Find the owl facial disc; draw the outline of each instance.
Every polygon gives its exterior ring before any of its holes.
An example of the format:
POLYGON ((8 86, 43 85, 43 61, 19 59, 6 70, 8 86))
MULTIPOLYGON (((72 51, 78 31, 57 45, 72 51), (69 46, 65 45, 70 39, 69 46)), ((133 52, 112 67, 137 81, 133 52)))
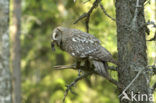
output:
POLYGON ((54 40, 58 40, 56 38, 56 32, 54 32, 53 35, 52 39, 54 40))

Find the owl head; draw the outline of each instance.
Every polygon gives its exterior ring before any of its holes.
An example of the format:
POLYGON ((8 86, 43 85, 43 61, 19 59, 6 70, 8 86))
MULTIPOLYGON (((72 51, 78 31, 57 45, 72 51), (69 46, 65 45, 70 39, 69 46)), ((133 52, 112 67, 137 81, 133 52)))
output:
POLYGON ((58 47, 59 46, 60 46, 62 41, 62 37, 63 31, 60 29, 63 27, 58 27, 54 29, 52 35, 52 39, 53 43, 56 43, 58 47))

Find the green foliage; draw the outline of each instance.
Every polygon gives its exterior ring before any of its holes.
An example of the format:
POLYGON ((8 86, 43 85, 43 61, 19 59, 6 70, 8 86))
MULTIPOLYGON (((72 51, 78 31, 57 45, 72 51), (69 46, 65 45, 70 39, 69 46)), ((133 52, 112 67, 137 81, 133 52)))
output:
MULTIPOLYGON (((75 25, 72 24, 82 13, 87 12, 92 5, 93 1, 83 4, 84 0, 77 0, 75 4, 72 0, 22 0, 22 32, 21 36, 22 54, 22 103, 61 103, 63 98, 65 89, 65 85, 73 81, 77 75, 77 71, 69 70, 65 70, 59 71, 53 70, 53 66, 55 65, 68 64, 72 64, 74 60, 70 55, 64 52, 57 48, 55 52, 52 52, 50 47, 51 37, 52 30, 57 26, 62 25, 68 27, 76 28, 85 31, 84 20, 75 25)), ((66 103, 118 103, 117 93, 114 92, 116 88, 106 80, 98 76, 98 78, 94 76, 89 77, 91 78, 80 81, 73 90, 78 94, 76 95, 69 93, 66 99, 66 103)), ((117 49, 116 44, 117 46, 116 33, 116 26, 115 22, 111 21, 108 17, 104 15, 100 8, 98 7, 91 16, 90 23, 90 33, 94 35, 101 40, 103 46, 107 48, 111 53, 116 55, 117 49)), ((115 8, 113 2, 108 0, 103 0, 103 4, 108 13, 115 18, 115 8)), ((117 79, 117 73, 111 73, 113 77, 117 79)), ((153 51, 151 50, 149 54, 153 51)))

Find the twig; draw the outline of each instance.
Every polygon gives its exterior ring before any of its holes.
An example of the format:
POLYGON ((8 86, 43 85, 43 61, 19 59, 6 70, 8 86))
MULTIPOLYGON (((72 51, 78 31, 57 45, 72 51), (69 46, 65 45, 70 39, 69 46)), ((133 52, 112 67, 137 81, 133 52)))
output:
POLYGON ((156 23, 153 21, 149 21, 145 24, 148 25, 153 25, 154 28, 156 28, 156 23))
POLYGON ((110 16, 106 11, 102 4, 100 4, 100 6, 105 15, 111 19, 111 20, 116 21, 116 19, 110 16))
POLYGON ((144 5, 144 6, 151 3, 151 0, 149 0, 145 2, 144 5))
POLYGON ((134 79, 130 82, 128 86, 126 86, 126 87, 118 97, 120 98, 121 97, 124 92, 125 94, 125 91, 129 89, 129 88, 139 76, 143 71, 145 69, 141 69, 141 71, 140 69, 134 79))
POLYGON ((53 69, 57 70, 70 69, 76 69, 76 67, 73 63, 73 65, 61 65, 53 66, 53 69))
POLYGON ((88 13, 85 13, 81 15, 73 24, 76 24, 77 23, 82 19, 88 16, 88 13))
MULTIPOLYGON (((112 78, 111 77, 109 74, 105 75, 98 74, 98 73, 93 70, 95 69, 92 69, 92 71, 90 69, 86 69, 86 66, 80 66, 80 69, 87 72, 92 72, 92 73, 97 74, 105 78, 110 82, 115 85, 119 87, 121 87, 120 83, 119 85, 118 82, 119 81, 117 81, 112 78), (87 71, 87 70, 88 70, 89 71, 87 71)), ((74 65, 60 65, 52 67, 56 70, 60 70, 69 69, 79 70, 75 67, 77 66, 73 64, 74 65)), ((107 69, 115 71, 117 71, 117 68, 112 66, 108 66, 108 68, 107 69)))
POLYGON ((156 74, 156 65, 150 65, 152 66, 147 66, 148 68, 151 67, 153 73, 156 74))
POLYGON ((153 25, 154 28, 156 28, 156 23, 153 21, 148 20, 148 21, 141 26, 142 27, 150 25, 153 25))
MULTIPOLYGON (((149 36, 150 32, 150 31, 148 27, 146 26, 151 25, 152 25, 152 27, 156 29, 156 25, 154 21, 152 21, 148 20, 146 23, 142 24, 142 27, 141 25, 139 29, 142 30, 143 28, 149 36), (144 28, 144 27, 145 27, 146 28, 144 28)), ((152 40, 147 40, 150 41, 152 40)), ((156 35, 156 32, 155 33, 156 35)))
POLYGON ((74 23, 74 24, 78 23, 81 19, 86 18, 86 23, 85 21, 86 27, 87 32, 89 32, 89 24, 90 16, 93 11, 98 5, 101 1, 102 0, 95 0, 92 6, 87 13, 82 14, 74 23))
MULTIPOLYGON (((58 70, 71 69, 77 70, 76 65, 74 64, 72 65, 61 65, 53 66, 53 69, 58 70)), ((112 66, 108 66, 108 69, 113 71, 117 71, 117 67, 112 66)), ((80 66, 80 69, 83 70, 85 69, 82 69, 86 67, 85 66, 80 66)))
POLYGON ((69 89, 71 92, 71 88, 80 80, 85 78, 93 73, 94 72, 90 72, 86 73, 76 78, 71 84, 67 85, 67 88, 64 94, 63 103, 65 102, 66 96, 68 95, 69 89))
POLYGON ((156 41, 156 30, 154 36, 154 37, 148 40, 149 41, 156 41))

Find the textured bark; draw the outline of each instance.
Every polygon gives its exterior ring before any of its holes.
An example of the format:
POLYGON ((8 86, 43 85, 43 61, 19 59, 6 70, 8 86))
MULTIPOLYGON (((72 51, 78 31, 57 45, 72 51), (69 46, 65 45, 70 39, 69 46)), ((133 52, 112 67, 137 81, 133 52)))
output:
POLYGON ((11 18, 11 26, 10 31, 11 29, 11 62, 12 76, 13 90, 12 97, 13 95, 12 99, 13 97, 13 103, 21 103, 21 77, 20 62, 20 57, 21 59, 20 52, 20 27, 21 21, 20 23, 21 13, 21 0, 12 0, 13 9, 11 18))
POLYGON ((9 63, 9 43, 10 45, 9 40, 9 0, 0 0, 0 103, 11 103, 11 83, 9 63))
MULTIPOLYGON (((142 6, 137 8, 138 9, 137 13, 135 13, 136 9, 136 1, 138 0, 116 0, 116 17, 117 29, 118 49, 118 57, 119 65, 118 73, 119 83, 122 84, 123 88, 119 88, 121 94, 125 87, 133 80, 133 79, 141 69, 145 69, 144 70, 138 77, 126 92, 128 96, 131 96, 131 93, 132 91, 137 94, 147 94, 149 97, 151 93, 149 85, 149 77, 147 73, 145 73, 147 64, 146 44, 145 33, 146 27, 142 27, 142 26, 145 22, 144 13, 144 4, 145 0, 140 0, 138 5, 142 6), (136 15, 136 19, 135 17, 136 15)), ((120 98, 120 103, 151 103, 150 101, 146 101, 145 99, 142 101, 130 101, 124 100, 122 102, 120 98)))

